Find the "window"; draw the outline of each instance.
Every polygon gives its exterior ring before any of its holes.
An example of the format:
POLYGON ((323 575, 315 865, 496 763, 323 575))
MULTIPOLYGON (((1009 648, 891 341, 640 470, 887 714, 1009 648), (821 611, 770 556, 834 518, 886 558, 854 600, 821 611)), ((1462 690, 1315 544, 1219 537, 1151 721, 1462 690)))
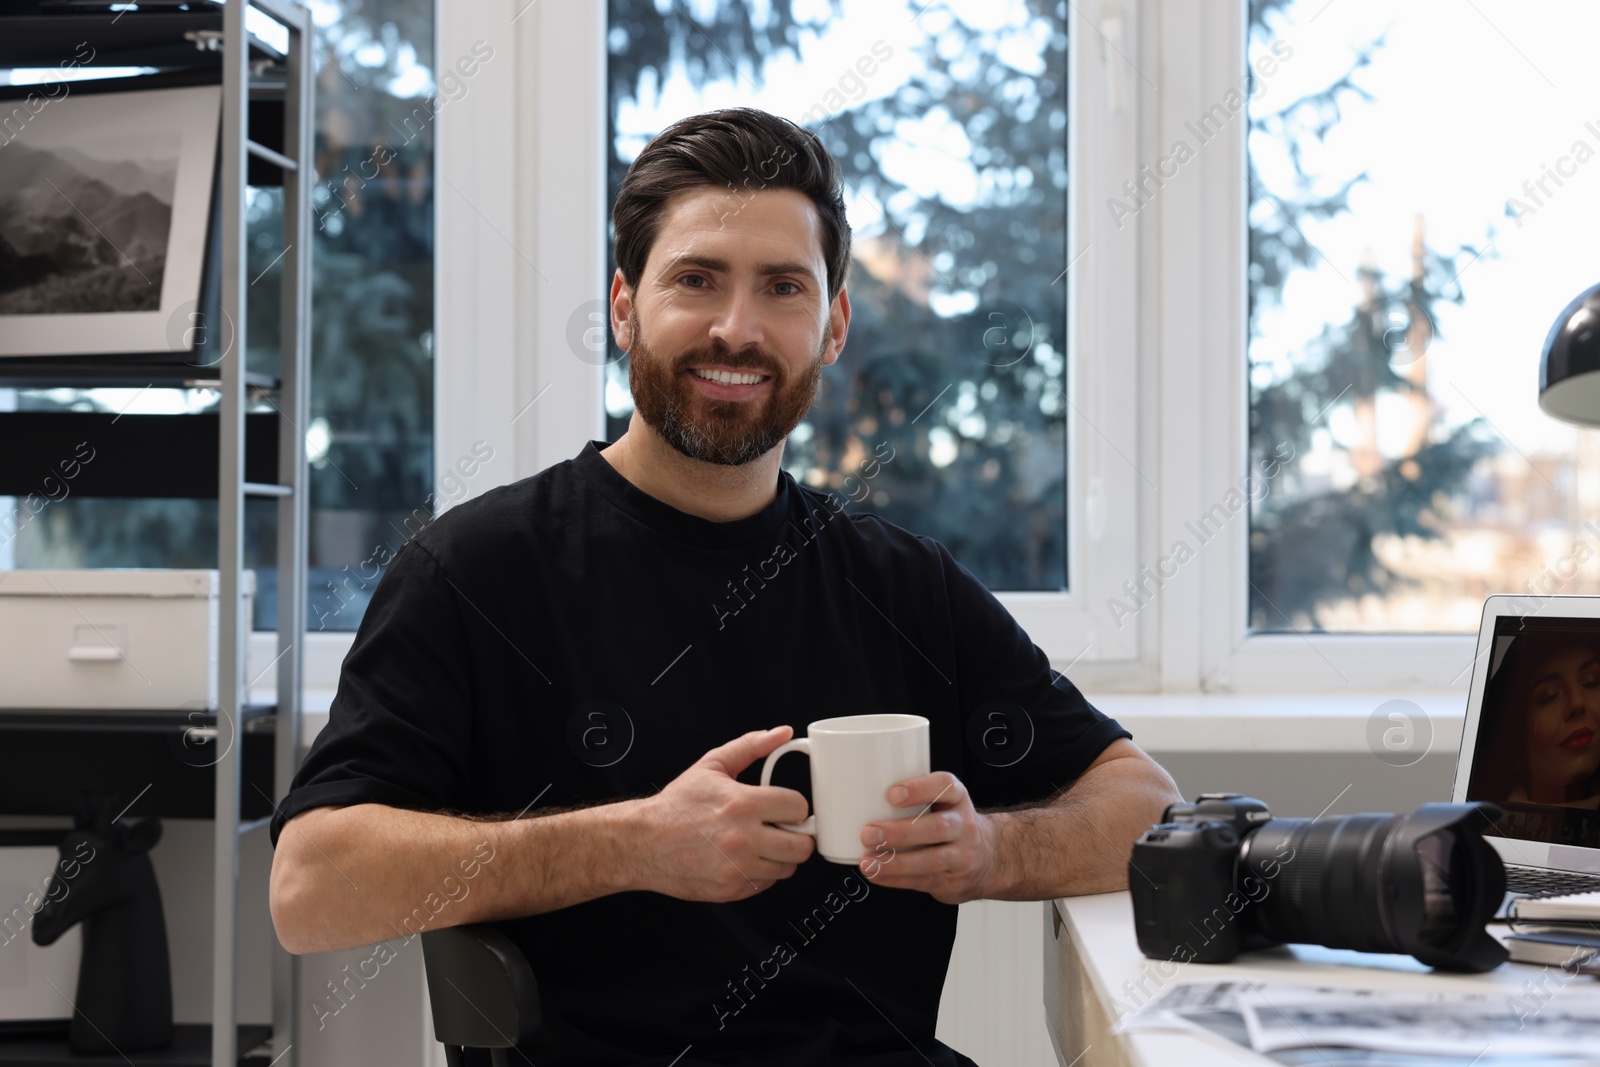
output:
MULTIPOLYGON (((681 116, 722 106, 759 106, 812 128, 843 166, 854 243, 850 288, 854 316, 840 363, 825 370, 817 401, 785 446, 784 466, 800 483, 837 491, 860 507, 941 541, 992 590, 1060 592, 1071 585, 1068 558, 1068 474, 1068 267, 1067 5, 1034 2, 901 3, 855 0, 831 7, 790 2, 609 0, 609 205, 631 161, 653 135, 681 116)), ((609 440, 621 436, 632 412, 625 354, 612 348, 605 393, 609 440)))
MULTIPOLYGON (((427 0, 319 0, 311 4, 317 31, 316 170, 314 213, 311 423, 304 427, 311 461, 309 630, 354 631, 389 556, 449 498, 454 482, 433 483, 433 118, 444 96, 435 89, 433 70, 433 4, 427 0)), ((0 567, 215 567, 217 509, 214 501, 67 499, 51 507, 0 544, 0 567)), ((253 370, 276 366, 282 197, 277 189, 252 189, 249 200, 249 335, 245 340, 253 370)), ((0 409, 71 409, 149 414, 214 410, 216 394, 203 390, 0 390, 0 409)), ((256 627, 275 626, 275 509, 266 501, 247 502, 247 561, 258 573, 256 627)), ((9 515, 17 502, 0 500, 9 515)))
POLYGON ((1251 0, 1247 57, 1258 85, 1249 110, 1249 462, 1258 486, 1250 516, 1247 621, 1252 632, 1476 633, 1483 599, 1492 593, 1593 593, 1600 590, 1600 485, 1593 478, 1600 441, 1544 414, 1537 405, 1538 360, 1544 339, 1562 306, 1600 278, 1584 237, 1600 231, 1600 115, 1584 108, 1600 97, 1600 77, 1582 44, 1600 30, 1600 12, 1582 3, 1418 2, 1401 6, 1361 0, 1251 0))
POLYGON ((528 4, 513 12, 463 5, 442 9, 441 56, 463 54, 481 40, 496 50, 470 97, 440 129, 440 350, 452 369, 439 380, 440 454, 457 455, 478 439, 494 449, 494 481, 520 479, 575 456, 588 438, 615 438, 629 409, 626 369, 609 343, 604 297, 614 269, 607 222, 622 168, 654 133, 678 117, 723 105, 750 104, 815 123, 852 175, 846 201, 864 260, 854 266, 854 323, 841 361, 827 370, 812 420, 792 437, 784 459, 799 480, 839 485, 884 440, 896 456, 869 482, 873 497, 855 504, 947 541, 1052 658, 1087 681, 1102 664, 1122 679, 1156 633, 1154 612, 1110 620, 1103 605, 1142 563, 1135 520, 1155 485, 1138 414, 1137 228, 1114 223, 1098 205, 1133 174, 1141 85, 1137 11, 1094 23, 1060 0, 930 5, 925 11, 891 0, 832 4, 630 0, 620 5, 528 4), (955 477, 967 478, 989 511, 967 508, 955 477), (889 142, 901 130, 909 157, 889 142))
MULTIPOLYGON (((1600 98, 1578 51, 1594 15, 1577 3, 1376 6, 1368 0, 1260 0, 1222 5, 937 3, 898 26, 900 4, 619 0, 606 6, 530 4, 509 15, 445 8, 452 55, 485 38, 509 54, 450 131, 464 150, 440 156, 457 190, 441 200, 451 371, 440 408, 451 455, 485 432, 518 478, 574 455, 586 436, 617 434, 628 411, 625 367, 592 328, 611 267, 605 219, 623 165, 671 118, 721 104, 751 103, 813 122, 852 173, 852 218, 866 250, 881 242, 925 274, 917 300, 874 273, 886 260, 857 263, 856 287, 897 294, 917 310, 915 354, 950 359, 983 345, 989 301, 1009 300, 1032 314, 1039 284, 1058 280, 1066 301, 1038 333, 1064 358, 1062 440, 1043 475, 1061 480, 1060 548, 1031 530, 989 542, 1030 547, 1027 560, 982 563, 984 527, 1022 526, 1043 510, 1005 502, 980 518, 941 515, 925 501, 956 498, 948 477, 981 478, 990 435, 1012 416, 985 416, 982 434, 961 434, 960 392, 909 358, 884 367, 857 327, 816 419, 785 451, 796 478, 848 475, 846 444, 865 433, 905 432, 927 478, 921 500, 884 481, 862 505, 953 542, 1042 646, 1086 684, 1243 689, 1460 686, 1481 596, 1494 591, 1590 591, 1600 573, 1600 537, 1586 528, 1600 483, 1579 475, 1595 442, 1536 410, 1539 344, 1559 308, 1594 279, 1568 250, 1595 229, 1589 169, 1600 138, 1581 102, 1600 98), (956 186, 950 175, 980 173, 994 126, 938 141, 1012 82, 1040 84, 1028 54, 1064 79, 1065 225, 1028 246, 1056 256, 1017 284, 979 274, 1006 211, 1059 178, 1035 163, 1029 187, 956 186), (951 162, 898 169, 889 135, 948 150, 951 162), (880 37, 895 52, 867 75, 844 76, 880 37), (974 458, 937 468, 935 427, 974 458), (949 77, 902 113, 899 93, 949 77), (1015 42, 971 54, 963 42, 985 34, 1015 42), (981 101, 966 105, 944 90, 964 77, 981 101), (873 27, 851 37, 836 31, 865 9, 873 27), (1033 567, 1061 556, 1060 580, 1033 567), (972 248, 948 240, 967 226, 972 248)), ((1037 342, 1014 368, 991 356, 966 376, 976 406, 1011 402, 1003 372, 1040 370, 1037 342)), ((1041 106, 1000 120, 1033 124, 1053 109, 1041 106)))

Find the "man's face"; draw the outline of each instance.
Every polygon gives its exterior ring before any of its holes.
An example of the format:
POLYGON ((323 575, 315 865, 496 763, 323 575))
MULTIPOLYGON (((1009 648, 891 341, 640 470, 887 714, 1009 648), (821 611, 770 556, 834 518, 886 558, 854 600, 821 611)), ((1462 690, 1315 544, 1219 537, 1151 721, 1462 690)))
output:
POLYGON ((679 452, 692 459, 722 465, 748 464, 780 446, 809 409, 819 385, 822 367, 838 358, 848 321, 848 298, 843 293, 829 306, 818 215, 810 199, 795 190, 740 191, 705 186, 684 191, 668 201, 659 230, 635 291, 629 291, 619 271, 613 285, 612 321, 620 346, 630 351, 630 384, 639 416, 679 452))

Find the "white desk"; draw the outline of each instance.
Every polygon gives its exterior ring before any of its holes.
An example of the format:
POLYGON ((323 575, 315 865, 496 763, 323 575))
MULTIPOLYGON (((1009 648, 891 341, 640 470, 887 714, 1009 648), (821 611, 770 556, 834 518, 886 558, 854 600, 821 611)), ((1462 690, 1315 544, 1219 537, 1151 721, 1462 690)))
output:
POLYGON ((1259 1065, 1267 1061, 1244 1050, 1230 1050, 1203 1038, 1175 1033, 1113 1034, 1116 1022, 1171 981, 1193 978, 1269 978, 1322 985, 1377 989, 1453 988, 1470 991, 1501 988, 1507 997, 1523 995, 1522 983, 1542 977, 1540 968, 1508 963, 1481 976, 1435 973, 1408 956, 1368 954, 1309 946, 1288 946, 1244 955, 1231 965, 1177 964, 1146 959, 1136 945, 1130 895, 1121 893, 1059 899, 1044 903, 1046 923, 1044 971, 1046 1014, 1061 1067, 1195 1067, 1259 1065))

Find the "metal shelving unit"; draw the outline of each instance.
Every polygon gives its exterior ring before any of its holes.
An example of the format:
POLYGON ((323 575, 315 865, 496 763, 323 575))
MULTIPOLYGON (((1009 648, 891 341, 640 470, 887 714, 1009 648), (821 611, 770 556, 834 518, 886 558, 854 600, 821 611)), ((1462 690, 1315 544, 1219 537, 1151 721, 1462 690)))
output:
MULTIPOLYGON (((299 758, 306 603, 308 480, 304 428, 308 421, 310 321, 310 177, 312 169, 313 96, 312 25, 308 9, 280 0, 246 0, 289 30, 284 79, 282 154, 250 138, 251 70, 245 3, 233 2, 224 8, 222 120, 220 144, 221 313, 235 324, 239 358, 222 360, 218 556, 222 602, 233 607, 219 616, 219 691, 241 712, 248 704, 245 654, 252 621, 244 617, 240 586, 244 562, 244 504, 247 494, 275 499, 278 509, 277 709, 275 727, 274 798, 286 796, 299 758), (290 426, 278 435, 278 480, 270 485, 245 481, 246 372, 246 184, 251 155, 277 167, 282 172, 284 240, 279 410, 290 426)), ((237 1063, 238 846, 241 833, 265 829, 263 821, 240 824, 242 745, 232 744, 216 768, 212 1046, 212 1064, 237 1063)), ((287 1067, 296 1063, 299 961, 275 944, 272 951, 273 1059, 287 1067)))
MULTIPOLYGON (((244 834, 265 831, 273 805, 287 793, 299 760, 306 602, 308 480, 304 428, 308 421, 313 74, 311 14, 292 0, 242 0, 223 7, 176 13, 25 13, 1 19, 0 67, 52 65, 88 32, 101 44, 101 64, 215 69, 219 58, 222 91, 216 231, 220 244, 218 311, 232 327, 233 348, 203 365, 144 357, 0 360, 0 387, 207 386, 220 390, 216 481, 220 586, 217 710, 211 727, 220 755, 214 766, 211 815, 214 819, 212 1021, 208 1035, 189 1025, 171 1051, 139 1054, 140 1064, 204 1062, 197 1051, 209 1039, 211 1064, 239 1064, 241 1037, 253 1047, 262 1042, 262 1027, 237 1024, 239 845, 244 834), (282 175, 283 205, 281 364, 277 379, 247 370, 246 184, 265 169, 282 175), (277 576, 276 707, 251 705, 245 655, 252 628, 241 595, 245 542, 245 500, 251 497, 270 499, 277 506, 277 576), (276 393, 277 426, 275 478, 262 477, 262 456, 251 456, 252 481, 246 477, 246 432, 248 399, 276 393), (277 147, 251 136, 251 103, 282 101, 282 131, 277 147), (247 6, 286 28, 289 46, 281 52, 246 32, 247 6), (245 796, 246 747, 252 751, 250 793, 261 793, 261 728, 272 730, 271 796, 245 796), (220 31, 219 52, 196 52, 220 31), (281 70, 281 79, 267 79, 268 67, 281 70)), ((185 714, 129 716, 86 710, 80 713, 0 712, 0 738, 26 736, 42 757, 95 737, 105 747, 178 730, 193 738, 196 728, 185 714)), ((291 1067, 297 1062, 298 959, 272 946, 272 1026, 264 1062, 291 1067)), ((0 811, 66 813, 70 782, 36 783, 26 798, 0 787, 0 811)), ((36 1040, 0 1050, 0 1063, 70 1063, 81 1058, 36 1040)), ((196 818, 194 768, 178 783, 179 765, 174 764, 173 806, 155 814, 196 818)), ((7 479, 5 415, 0 413, 0 484, 7 479)), ((179 487, 157 495, 192 496, 193 473, 179 487)))
MULTIPOLYGON (((244 651, 251 627, 240 592, 240 573, 245 565, 245 497, 255 493, 278 502, 278 704, 275 725, 274 798, 286 797, 300 759, 302 674, 306 623, 307 424, 310 408, 310 185, 315 67, 309 10, 282 0, 248 0, 248 4, 288 28, 290 38, 283 63, 283 152, 273 152, 250 138, 250 48, 245 30, 245 4, 234 1, 222 13, 222 129, 220 177, 222 184, 222 312, 234 321, 241 357, 222 361, 222 425, 218 488, 218 565, 222 574, 222 601, 233 608, 219 615, 218 689, 240 710, 250 701, 244 651), (245 482, 245 287, 245 187, 251 155, 278 166, 283 175, 283 318, 278 337, 283 347, 277 410, 291 425, 278 435, 278 481, 269 485, 245 482)), ((214 911, 211 950, 211 1063, 237 1063, 238 955, 238 839, 241 833, 267 829, 260 821, 243 826, 238 818, 243 745, 234 744, 216 767, 216 866, 213 884, 214 911)), ((294 1067, 298 1042, 299 962, 276 943, 272 949, 272 1052, 283 1067, 294 1067)))

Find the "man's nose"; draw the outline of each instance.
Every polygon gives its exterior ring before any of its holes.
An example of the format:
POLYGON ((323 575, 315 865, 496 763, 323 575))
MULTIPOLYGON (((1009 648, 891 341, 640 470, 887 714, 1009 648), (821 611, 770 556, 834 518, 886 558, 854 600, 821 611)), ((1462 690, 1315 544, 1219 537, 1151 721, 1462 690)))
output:
POLYGON ((747 292, 735 291, 723 302, 713 320, 709 332, 709 340, 720 341, 728 351, 736 352, 749 347, 760 347, 764 345, 763 329, 755 297, 747 292))

